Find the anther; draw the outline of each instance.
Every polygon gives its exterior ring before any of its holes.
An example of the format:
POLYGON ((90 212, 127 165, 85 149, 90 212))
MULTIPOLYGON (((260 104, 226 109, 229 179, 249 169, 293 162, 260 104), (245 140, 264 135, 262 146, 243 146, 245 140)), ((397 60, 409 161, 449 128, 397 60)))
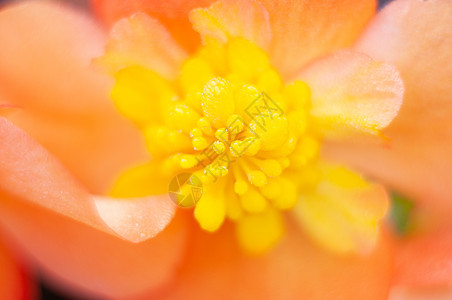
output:
POLYGON ((226 125, 229 132, 231 136, 231 138, 233 138, 237 135, 242 132, 245 126, 245 122, 241 116, 239 115, 232 115, 232 116, 228 118, 226 125))
POLYGON ((258 187, 260 187, 264 186, 267 182, 267 178, 263 172, 256 170, 250 171, 252 172, 247 173, 250 183, 258 187))
POLYGON ((203 150, 207 148, 209 144, 205 138, 203 137, 195 137, 194 139, 193 137, 192 144, 194 149, 200 151, 198 150, 203 150))
POLYGON ((208 119, 204 117, 202 118, 201 118, 197 121, 197 125, 202 131, 203 132, 208 135, 211 135, 213 131, 210 123, 208 119))
POLYGON ((217 141, 215 141, 213 145, 213 147, 214 151, 218 154, 220 154, 224 152, 226 148, 223 142, 217 141))
POLYGON ((180 160, 180 165, 182 168, 187 169, 192 168, 197 165, 199 161, 198 160, 194 155, 183 155, 180 160))
POLYGON ((229 139, 229 134, 227 130, 227 129, 222 127, 222 128, 217 129, 215 133, 215 137, 220 141, 228 141, 229 139))
POLYGON ((190 137, 194 138, 195 137, 201 137, 203 134, 202 130, 200 128, 196 127, 194 128, 190 131, 190 137))

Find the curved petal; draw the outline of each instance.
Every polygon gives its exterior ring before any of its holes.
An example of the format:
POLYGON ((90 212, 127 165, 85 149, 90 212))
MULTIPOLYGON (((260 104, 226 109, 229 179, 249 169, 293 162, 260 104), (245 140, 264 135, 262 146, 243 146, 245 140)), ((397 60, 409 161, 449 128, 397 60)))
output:
POLYGON ((271 36, 268 12, 259 1, 253 0, 221 0, 216 2, 206 9, 202 8, 192 10, 190 13, 190 19, 193 24, 193 28, 200 33, 203 40, 214 39, 223 43, 227 42, 228 37, 243 37, 255 43, 264 49, 268 48, 271 36))
POLYGON ((175 212, 175 206, 167 197, 159 196, 137 199, 120 199, 96 198, 87 193, 59 162, 35 141, 4 118, 0 118, 0 207, 0 223, 26 249, 42 264, 51 271, 67 281, 92 291, 111 296, 126 295, 157 287, 166 281, 171 277, 184 249, 186 234, 183 218, 172 219, 175 212), (131 242, 142 242, 137 245, 131 242))
POLYGON ((17 263, 16 257, 11 254, 10 249, 3 244, 6 241, 2 241, 0 244, 0 298, 6 300, 22 300, 33 299, 34 292, 31 288, 31 286, 26 277, 24 272, 17 263))
POLYGON ((415 235, 399 241, 395 257, 394 285, 398 285, 419 288, 446 286, 450 286, 452 282, 452 229, 448 227, 415 235))
POLYGON ((43 208, 33 206, 26 203, 14 203, 13 199, 5 199, 9 202, 7 207, 1 205, 1 218, 0 223, 16 240, 44 269, 49 277, 69 289, 73 288, 75 293, 80 289, 98 296, 105 296, 111 298, 126 299, 132 295, 158 289, 172 278, 179 265, 184 252, 187 235, 185 217, 178 216, 158 235, 154 238, 137 244, 122 240, 43 208))
POLYGON ((311 89, 312 106, 311 113, 319 125, 315 126, 328 138, 340 138, 355 132, 361 132, 375 134, 380 130, 388 125, 396 115, 402 103, 403 91, 403 84, 396 69, 390 65, 375 61, 363 54, 349 51, 340 51, 321 59, 305 68, 298 77, 307 83, 311 89))
POLYGON ((394 64, 399 69, 406 88, 404 103, 397 118, 383 133, 390 141, 385 145, 335 145, 331 149, 332 154, 350 163, 410 197, 419 201, 423 208, 444 214, 448 220, 452 209, 451 193, 452 172, 452 129, 450 118, 452 111, 452 85, 449 78, 452 78, 452 32, 449 25, 452 21, 452 2, 445 0, 424 1, 418 0, 400 0, 389 4, 376 18, 358 44, 358 49, 379 60, 384 60, 394 64))
POLYGON ((1 180, 0 184, 2 195, 6 195, 44 207, 92 226, 107 233, 118 232, 120 237, 135 242, 139 242, 154 236, 166 227, 173 217, 176 209, 175 205, 166 196, 153 196, 146 198, 141 198, 116 200, 106 197, 93 197, 78 183, 58 161, 35 141, 26 134, 4 118, 0 116, 0 176, 1 180), (110 226, 105 226, 104 222, 110 226))
POLYGON ((177 76, 180 66, 185 58, 186 54, 172 38, 162 24, 144 13, 137 13, 128 18, 125 18, 116 23, 111 32, 110 37, 106 46, 106 51, 105 55, 97 60, 99 62, 115 72, 123 68, 137 65, 148 69, 154 71, 167 78, 173 78, 177 76))
MULTIPOLYGON (((261 1, 245 1, 251 3, 262 2, 269 12, 273 39, 271 43, 271 55, 273 62, 285 76, 293 75, 307 62, 319 56, 340 48, 350 46, 355 40, 374 14, 376 7, 376 0, 331 1, 293 0, 276 1, 268 0, 261 1)), ((191 51, 199 43, 199 39, 194 33, 187 21, 186 17, 191 9, 199 7, 205 7, 214 2, 210 0, 202 0, 182 1, 178 0, 166 1, 144 0, 146 1, 92 0, 94 7, 100 17, 108 23, 112 24, 119 19, 130 15, 138 11, 146 12, 162 21, 170 30, 177 41, 187 46, 191 51)), ((248 20, 249 23, 258 23, 263 20, 258 19, 248 20)))
MULTIPOLYGON (((170 299, 323 299, 386 299, 389 287, 391 268, 390 247, 387 240, 383 240, 372 254, 367 257, 334 256, 317 247, 295 229, 297 225, 290 223, 287 236, 270 253, 255 257, 248 256, 237 246, 232 227, 227 224, 214 234, 198 231, 194 234, 187 258, 176 281, 168 289, 166 297, 170 299)), ((165 299, 164 295, 159 297, 165 299)))
POLYGON ((118 114, 108 96, 111 82, 90 69, 91 58, 102 54, 104 38, 92 21, 82 14, 59 3, 34 1, 18 3, 0 10, 0 43, 2 47, 0 58, 0 92, 7 103, 17 106, 8 118, 27 131, 55 155, 59 157, 75 176, 93 192, 100 193, 108 189, 114 176, 125 166, 145 157, 145 149, 141 134, 118 114))
POLYGON ((157 19, 165 25, 169 30, 175 39, 188 50, 194 51, 200 42, 199 36, 192 28, 188 18, 189 11, 195 8, 207 6, 216 0, 168 0, 164 1, 156 0, 130 0, 126 1, 120 0, 92 0, 91 2, 94 9, 97 14, 109 27, 121 18, 128 17, 137 12, 144 12, 157 19))
POLYGON ((270 15, 270 20, 272 35, 270 54, 273 63, 286 78, 295 75, 303 65, 316 58, 338 49, 350 46, 356 39, 374 15, 376 7, 376 0, 357 0, 345 1, 341 0, 327 1, 305 0, 262 0, 270 15))

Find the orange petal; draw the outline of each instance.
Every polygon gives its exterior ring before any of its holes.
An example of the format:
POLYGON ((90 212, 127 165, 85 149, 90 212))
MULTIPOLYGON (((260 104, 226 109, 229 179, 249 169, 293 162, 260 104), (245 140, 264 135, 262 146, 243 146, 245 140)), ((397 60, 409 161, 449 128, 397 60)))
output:
POLYGON ((354 132, 362 132, 374 134, 388 125, 397 114, 402 102, 403 92, 403 84, 396 69, 390 65, 375 61, 363 54, 349 51, 340 51, 317 61, 305 68, 299 77, 311 87, 312 107, 311 113, 317 122, 319 130, 329 138, 339 138, 354 132))
POLYGON ((162 24, 155 19, 151 18, 146 13, 137 13, 130 17, 121 20, 115 24, 110 34, 110 38, 107 44, 105 55, 97 61, 114 72, 126 67, 137 65, 148 69, 154 71, 167 78, 174 78, 179 73, 179 68, 186 56, 184 52, 172 38, 162 24))
POLYGON ((392 287, 390 295, 389 300, 448 300, 452 299, 452 287, 444 287, 422 288, 414 288, 396 287, 392 287))
POLYGON ((124 199, 114 199, 106 197, 93 197, 80 185, 56 159, 31 138, 4 118, 0 117, 0 154, 1 160, 0 171, 1 181, 0 186, 3 194, 16 197, 47 208, 108 233, 116 232, 119 236, 130 241, 139 242, 154 236, 166 227, 173 217, 175 212, 175 206, 167 196, 151 196, 146 198, 124 199))
POLYGON ((187 258, 176 281, 168 289, 166 296, 170 299, 323 299, 386 299, 389 287, 391 268, 390 248, 387 240, 382 240, 376 250, 368 257, 335 256, 328 253, 312 244, 310 240, 295 229, 296 224, 289 224, 288 234, 272 252, 261 256, 253 257, 247 256, 238 248, 231 226, 225 225, 215 235, 199 231, 194 235, 187 258))
POLYGON ((227 42, 228 37, 243 37, 255 43, 263 48, 267 48, 270 41, 271 35, 268 12, 260 2, 252 0, 221 0, 204 9, 196 9, 190 12, 190 19, 193 24, 193 28, 200 33, 204 41, 210 39, 214 39, 223 43, 227 42))
MULTIPOLYGON (((337 49, 351 45, 374 14, 376 6, 376 0, 329 1, 331 2, 304 0, 300 1, 288 0, 281 1, 265 0, 263 1, 241 1, 248 3, 247 12, 241 11, 242 16, 250 13, 250 7, 256 6, 258 2, 262 2, 270 14, 271 24, 273 35, 271 54, 274 63, 284 75, 288 76, 292 75, 299 70, 301 66, 316 57, 337 49)), ((140 11, 146 12, 162 21, 170 30, 176 39, 192 51, 199 42, 199 39, 187 23, 186 17, 191 9, 198 7, 204 7, 215 1, 212 0, 199 0, 183 1, 179 0, 163 1, 147 0, 143 1, 99 0, 92 0, 94 7, 102 19, 111 24, 119 19, 140 11)), ((248 23, 262 23, 262 19, 248 19, 248 23)))
POLYGON ((188 12, 194 8, 207 6, 216 0, 168 0, 164 1, 154 0, 130 0, 126 1, 120 0, 92 0, 91 2, 94 9, 97 14, 106 24, 110 26, 120 19, 131 15, 138 12, 144 12, 157 19, 167 27, 176 41, 182 45, 188 50, 192 51, 196 49, 200 42, 199 36, 192 28, 188 18, 188 12))
POLYGON ((26 277, 24 272, 17 263, 17 258, 13 256, 9 249, 3 243, 7 240, 3 240, 0 244, 0 298, 3 300, 19 300, 34 299, 34 292, 31 287, 26 277))
POLYGON ((118 172, 126 166, 146 156, 141 134, 118 114, 108 96, 110 82, 106 78, 95 73, 89 68, 92 58, 101 54, 103 46, 103 37, 94 24, 85 16, 59 3, 31 1, 18 3, 0 11, 0 42, 2 46, 0 58, 0 93, 8 103, 17 106, 7 117, 26 130, 55 155, 59 157, 75 176, 94 192, 105 192, 118 172))
POLYGON ((399 69, 406 88, 404 103, 397 118, 383 133, 390 141, 385 145, 335 145, 331 150, 335 155, 372 175, 415 200, 425 209, 434 210, 449 220, 452 209, 451 195, 452 191, 452 128, 450 118, 452 114, 452 81, 452 32, 449 25, 452 20, 452 2, 445 0, 432 1, 402 0, 389 4, 376 18, 358 44, 358 49, 367 53, 376 59, 391 62, 399 69))
POLYGON ((272 37, 270 53, 273 63, 286 78, 296 74, 302 66, 313 59, 330 52, 351 45, 365 27, 374 14, 376 6, 376 0, 354 0, 346 1, 340 0, 326 1, 304 0, 262 0, 269 13, 272 32, 272 37))
POLYGON ((175 205, 165 196, 154 196, 138 199, 115 199, 92 197, 77 183, 57 160, 27 135, 5 119, 0 117, 0 187, 2 200, 0 204, 0 222, 19 242, 26 249, 48 269, 63 279, 92 291, 111 296, 125 295, 156 287, 163 283, 171 276, 184 248, 185 234, 183 219, 179 218, 170 223, 175 212, 175 205), (142 242, 136 244, 130 242, 142 242))
POLYGON ((431 231, 413 236, 400 241, 396 253, 394 280, 394 284, 404 286, 421 288, 423 287, 448 286, 452 285, 452 270, 450 266, 452 265, 452 230, 450 226, 442 229, 431 231))
POLYGON ((45 269, 46 275, 59 284, 77 292, 89 292, 95 295, 118 299, 126 299, 132 295, 158 289, 172 278, 179 264, 184 251, 187 233, 185 218, 176 217, 164 231, 154 238, 138 244, 128 242, 107 234, 48 210, 23 203, 14 203, 13 199, 2 198, 9 202, 7 207, 1 205, 1 224, 32 257, 45 269))

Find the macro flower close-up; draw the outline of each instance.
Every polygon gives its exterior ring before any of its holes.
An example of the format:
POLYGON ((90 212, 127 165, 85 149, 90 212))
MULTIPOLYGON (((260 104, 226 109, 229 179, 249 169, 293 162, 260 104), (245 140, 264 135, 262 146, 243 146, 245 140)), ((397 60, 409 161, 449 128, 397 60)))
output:
POLYGON ((0 5, 0 299, 53 299, 47 288, 80 299, 450 299, 452 295, 452 158, 452 126, 449 120, 452 109, 452 0, 394 0, 379 8, 376 0, 170 0, 132 0, 52 1, 9 1, 0 5))

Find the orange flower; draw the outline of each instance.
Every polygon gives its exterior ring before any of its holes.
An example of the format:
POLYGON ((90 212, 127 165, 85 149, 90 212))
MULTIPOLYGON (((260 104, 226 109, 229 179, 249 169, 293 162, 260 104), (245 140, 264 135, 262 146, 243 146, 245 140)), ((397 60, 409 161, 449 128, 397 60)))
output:
MULTIPOLYGON (((365 256, 337 255, 325 250, 300 231, 299 218, 288 220, 286 236, 268 253, 255 257, 245 254, 235 241, 232 224, 226 222, 214 235, 203 232, 188 213, 179 210, 164 196, 118 199, 92 195, 106 193, 117 175, 128 165, 148 160, 140 133, 117 113, 107 96, 113 82, 89 67, 92 58, 102 56, 105 39, 103 32, 86 16, 64 6, 32 1, 7 8, 0 12, 0 38, 3 54, 0 58, 0 92, 6 101, 19 107, 15 113, 0 119, 0 187, 2 198, 0 205, 1 225, 57 280, 99 295, 122 298, 140 295, 144 297, 193 299, 266 297, 274 299, 301 298, 385 299, 389 290, 392 268, 392 250, 386 234, 378 235, 377 225, 385 210, 385 194, 378 185, 352 180, 378 200, 369 204, 352 192, 342 194, 354 204, 365 203, 362 213, 370 207, 372 227, 370 235, 345 222, 342 212, 328 212, 344 226, 340 228, 357 236, 345 250, 360 250, 364 244, 369 254, 365 256)), ((439 136, 447 137, 449 128, 445 122, 447 85, 439 85, 440 80, 420 80, 427 65, 435 76, 446 76, 451 72, 447 48, 441 41, 448 33, 441 18, 452 8, 449 2, 441 1, 426 4, 416 1, 398 1, 382 13, 360 39, 357 48, 378 60, 388 60, 401 69, 408 91, 400 116, 383 134, 390 142, 372 141, 372 147, 360 146, 358 155, 353 144, 341 145, 337 140, 353 132, 376 134, 385 128, 397 114, 403 91, 398 73, 390 66, 354 52, 339 52, 304 67, 309 62, 333 51, 352 46, 374 14, 375 1, 322 1, 220 1, 207 10, 198 10, 192 16, 195 27, 206 40, 242 36, 264 49, 282 79, 303 78, 312 90, 313 117, 320 127, 319 137, 336 139, 324 148, 326 154, 343 159, 413 196, 435 195, 435 199, 445 199, 449 190, 446 180, 437 184, 432 179, 445 180, 448 174, 429 177, 427 194, 419 183, 426 168, 423 162, 443 160, 447 167, 447 156, 441 147, 452 148, 449 142, 432 134, 432 129, 437 130, 439 136), (416 17, 421 25, 425 13, 427 24, 439 24, 432 37, 433 48, 417 47, 415 53, 404 51, 406 39, 419 41, 425 30, 422 26, 412 33, 406 23, 393 17, 399 13, 406 13, 406 20, 416 17), (382 47, 371 44, 378 36, 388 34, 390 22, 401 36, 382 47), (440 95, 430 108, 431 114, 421 115, 416 103, 431 101, 424 93, 440 95), (414 133, 429 141, 414 150, 408 146, 414 133), (440 51, 430 63, 423 62, 426 50, 440 51), (414 177, 401 176, 414 169, 418 171, 414 177), (417 178, 414 185, 406 184, 405 178, 417 178), (362 153, 373 155, 365 164, 362 153)), ((126 19, 113 36, 113 57, 106 59, 120 64, 140 62, 169 78, 175 74, 184 52, 193 54, 200 42, 187 20, 190 9, 210 4, 196 1, 95 1, 97 10, 110 23, 136 12, 146 12, 168 26, 171 36, 155 21, 147 21, 152 35, 145 33, 140 40, 134 40, 134 31, 143 29, 140 23, 129 26, 126 19), (144 41, 149 48, 140 46, 144 41)), ((342 232, 333 226, 325 227, 302 211, 303 229, 325 246, 339 250, 343 249, 321 237, 342 232)), ((168 182, 153 175, 153 187, 166 187, 168 182)), ((334 179, 335 186, 322 186, 327 191, 337 191, 343 182, 334 179)), ((430 163, 433 170, 448 170, 442 164, 430 163)), ((344 207, 345 215, 354 205, 344 207)))

